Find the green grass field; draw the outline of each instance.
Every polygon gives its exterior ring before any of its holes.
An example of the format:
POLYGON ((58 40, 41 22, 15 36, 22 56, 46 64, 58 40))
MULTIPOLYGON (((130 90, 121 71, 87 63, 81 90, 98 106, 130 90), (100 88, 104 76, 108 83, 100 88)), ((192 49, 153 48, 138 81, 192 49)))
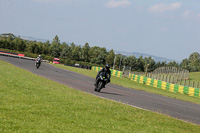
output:
MULTIPOLYGON (((112 76, 111 79, 111 83, 121 86, 134 89, 146 91, 148 92, 157 94, 173 98, 185 101, 194 102, 192 103, 200 104, 200 98, 194 97, 189 96, 185 94, 175 93, 170 92, 168 91, 153 87, 141 84, 130 80, 126 78, 119 78, 112 76)), ((82 69, 73 67, 66 66, 59 64, 54 64, 55 66, 72 71, 95 78, 97 74, 98 73, 91 70, 82 69)))
POLYGON ((192 133, 200 131, 200 126, 188 123, 156 113, 139 109, 120 103, 104 99, 73 89, 50 80, 48 80, 33 74, 27 71, 16 67, 0 60, 0 133, 27 132, 53 132, 51 133, 60 132, 107 132, 112 133, 120 132, 118 133, 127 132, 149 132, 158 133, 162 132, 175 133, 192 133))
POLYGON ((191 72, 189 75, 190 78, 188 79, 192 81, 200 82, 200 72, 191 72))

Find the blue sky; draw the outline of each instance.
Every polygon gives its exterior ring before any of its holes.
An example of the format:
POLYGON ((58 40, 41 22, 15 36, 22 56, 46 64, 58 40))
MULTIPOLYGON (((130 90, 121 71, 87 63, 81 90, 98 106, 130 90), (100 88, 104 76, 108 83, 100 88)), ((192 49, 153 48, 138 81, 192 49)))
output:
POLYGON ((109 49, 119 50, 127 52, 139 52, 158 56, 181 61, 182 59, 187 58, 193 52, 200 52, 200 0, 120 0, 44 0, 0 0, 0 33, 13 33, 22 36, 29 36, 37 38, 41 38, 51 40, 57 35, 58 35, 61 42, 73 42, 78 45, 84 45, 87 41, 92 46, 96 46, 105 47, 109 49))

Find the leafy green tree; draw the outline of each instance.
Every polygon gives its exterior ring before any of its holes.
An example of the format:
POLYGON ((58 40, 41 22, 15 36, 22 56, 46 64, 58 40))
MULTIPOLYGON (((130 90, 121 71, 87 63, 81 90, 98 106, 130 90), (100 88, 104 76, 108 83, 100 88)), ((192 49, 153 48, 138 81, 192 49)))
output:
POLYGON ((80 46, 75 46, 75 48, 73 48, 72 53, 72 60, 80 61, 81 51, 81 46, 79 45, 80 46))
POLYGON ((123 57, 123 65, 127 67, 131 67, 131 70, 136 70, 137 69, 136 66, 136 61, 137 61, 136 57, 132 55, 133 56, 123 57))
POLYGON ((96 63, 97 59, 95 58, 99 55, 100 47, 94 46, 95 47, 91 47, 89 51, 89 59, 91 63, 96 63))
POLYGON ((190 71, 195 72, 195 71, 199 71, 200 69, 200 56, 198 52, 193 52, 195 53, 190 54, 189 59, 189 67, 190 71))
POLYGON ((43 50, 42 51, 43 47, 43 43, 41 42, 36 42, 37 46, 37 50, 38 49, 36 53, 38 54, 42 54, 43 50))
POLYGON ((156 63, 155 62, 151 57, 150 55, 150 57, 146 58, 148 57, 145 57, 144 62, 144 70, 147 66, 148 64, 148 68, 147 71, 149 72, 153 71, 156 67, 156 63))
POLYGON ((166 60, 165 62, 164 60, 161 64, 162 68, 163 67, 167 66, 166 60))
POLYGON ((175 61, 171 61, 166 65, 169 66, 179 67, 179 64, 175 61))
POLYGON ((100 48, 100 49, 99 53, 101 58, 101 62, 98 64, 102 64, 105 65, 106 64, 106 60, 107 52, 106 48, 100 48), (103 58, 102 59, 102 57, 103 57, 103 58))
POLYGON ((185 60, 184 58, 180 64, 180 66, 181 68, 189 70, 189 61, 186 57, 185 60))
POLYGON ((6 38, 5 37, 1 37, 1 43, 0 47, 3 48, 5 48, 6 40, 6 38))
POLYGON ((123 61, 123 64, 128 67, 129 66, 130 68, 129 63, 128 57, 125 57, 123 61))
POLYGON ((42 53, 46 55, 49 55, 50 53, 50 45, 51 45, 49 41, 45 42, 42 46, 42 53))
POLYGON ((62 49, 61 53, 60 57, 61 55, 61 58, 65 58, 70 59, 71 53, 71 49, 69 45, 65 43, 63 43, 62 46, 61 50, 62 49))
POLYGON ((160 61, 155 63, 155 68, 163 67, 162 66, 160 61))
POLYGON ((106 64, 110 64, 108 65, 113 66, 114 62, 115 54, 113 49, 111 49, 108 53, 108 55, 106 57, 106 64))
POLYGON ((11 35, 7 35, 9 36, 5 39, 7 40, 5 46, 6 49, 9 49, 13 46, 11 46, 13 39, 11 35))
POLYGON ((32 41, 28 42, 28 44, 26 48, 26 52, 30 53, 34 53, 36 45, 36 43, 32 41))
POLYGON ((142 56, 140 56, 136 61, 136 66, 135 70, 140 71, 144 71, 144 61, 142 56))
POLYGON ((136 61, 137 63, 137 58, 134 56, 129 56, 128 59, 128 66, 131 67, 131 70, 137 70, 137 66, 136 61))
POLYGON ((106 55, 107 53, 106 48, 102 48, 95 46, 96 47, 91 47, 89 51, 89 58, 91 63, 93 63, 101 65, 105 65, 106 61, 105 63, 106 55), (104 57, 104 59, 101 58, 104 57))
POLYGON ((16 37, 12 42, 12 47, 11 45, 10 49, 15 50, 19 49, 18 48, 18 46, 20 38, 16 37))
POLYGON ((74 49, 76 46, 73 41, 70 46, 72 51, 73 49, 74 51, 74 49))
POLYGON ((90 47, 88 43, 86 43, 82 48, 82 55, 83 61, 88 62, 89 62, 89 53, 90 47))
POLYGON ((52 44, 50 48, 51 50, 51 55, 54 57, 59 57, 60 55, 60 50, 61 52, 60 47, 60 41, 57 35, 56 35, 52 42, 52 44))
POLYGON ((115 65, 115 69, 119 69, 120 59, 121 55, 120 54, 116 54, 115 65))
POLYGON ((36 43, 34 51, 35 54, 39 54, 40 49, 39 48, 38 44, 36 43))
POLYGON ((94 63, 99 64, 105 64, 105 61, 106 55, 104 51, 100 51, 100 52, 97 57, 96 60, 96 62, 94 63))

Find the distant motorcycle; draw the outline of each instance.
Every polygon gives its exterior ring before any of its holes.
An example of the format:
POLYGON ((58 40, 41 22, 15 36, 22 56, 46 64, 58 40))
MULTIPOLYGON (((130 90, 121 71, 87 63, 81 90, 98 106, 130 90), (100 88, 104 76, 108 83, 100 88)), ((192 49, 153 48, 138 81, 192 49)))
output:
POLYGON ((41 63, 41 59, 40 58, 36 60, 36 68, 38 69, 40 67, 41 63))
POLYGON ((97 86, 96 85, 94 90, 96 90, 94 91, 100 92, 102 88, 104 88, 106 84, 108 81, 108 76, 106 72, 102 72, 98 78, 97 79, 99 78, 99 83, 98 81, 97 86))

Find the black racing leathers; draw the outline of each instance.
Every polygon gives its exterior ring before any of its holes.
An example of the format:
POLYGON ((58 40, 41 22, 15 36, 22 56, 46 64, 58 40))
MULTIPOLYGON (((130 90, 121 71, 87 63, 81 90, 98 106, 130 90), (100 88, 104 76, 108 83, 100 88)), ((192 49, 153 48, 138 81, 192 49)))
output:
POLYGON ((110 81, 111 75, 111 71, 109 69, 103 68, 98 72, 98 73, 96 77, 96 79, 95 86, 99 84, 98 83, 100 79, 99 77, 102 72, 106 72, 109 76, 108 77, 108 82, 107 83, 111 82, 110 81))

